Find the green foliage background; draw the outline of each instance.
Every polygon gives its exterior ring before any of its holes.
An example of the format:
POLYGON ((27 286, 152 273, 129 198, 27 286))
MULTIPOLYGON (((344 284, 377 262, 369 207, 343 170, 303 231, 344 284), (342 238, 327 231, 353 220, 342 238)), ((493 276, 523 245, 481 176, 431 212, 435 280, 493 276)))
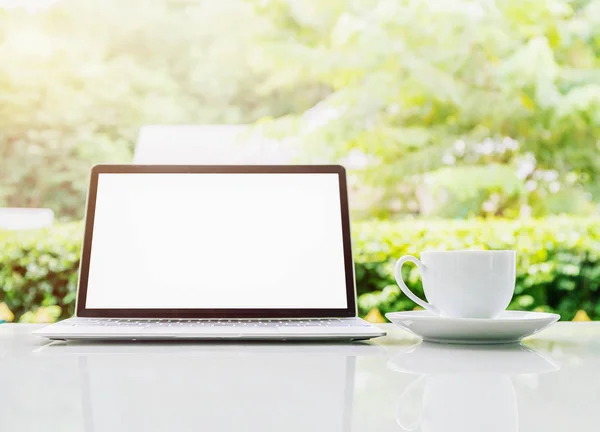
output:
MULTIPOLYGON (((355 227, 360 312, 410 309, 413 305, 399 293, 391 276, 391 263, 403 253, 417 254, 424 249, 513 248, 519 251, 519 271, 513 308, 555 310, 569 320, 578 308, 600 319, 597 302, 600 180, 600 0, 505 0, 501 1, 425 0, 126 0, 60 0, 32 12, 26 8, 0 9, 0 207, 50 207, 60 222, 77 221, 83 215, 89 167, 96 163, 130 163, 139 128, 146 124, 253 124, 255 130, 301 149, 297 162, 343 163, 348 169, 353 220, 364 220, 355 227)), ((33 312, 38 306, 47 320, 68 316, 73 309, 81 224, 75 223, 40 232, 0 233, 0 299, 24 321, 39 319, 33 312)), ((411 286, 419 290, 418 274, 406 267, 411 286)))
MULTIPOLYGON (((584 310, 593 319, 600 319, 600 220, 562 217, 539 220, 517 221, 497 220, 439 221, 363 222, 355 225, 353 229, 359 309, 362 317, 375 307, 381 312, 411 310, 416 306, 400 292, 393 278, 393 269, 396 259, 405 254, 418 255, 422 250, 473 249, 517 249, 518 254, 516 290, 510 309, 559 312, 564 320, 571 320, 578 310, 584 310)), ((82 225, 74 223, 39 231, 0 233, 0 303, 5 303, 20 321, 51 320, 70 317, 74 309, 82 225)), ((422 295, 420 277, 416 269, 405 266, 405 279, 410 287, 422 295)))
POLYGON ((415 215, 454 218, 485 216, 519 217, 564 214, 596 215, 600 186, 600 0, 505 0, 501 1, 377 0, 199 0, 192 2, 172 0, 61 0, 30 13, 26 8, 0 9, 0 207, 51 207, 61 221, 81 218, 89 166, 98 162, 130 162, 139 127, 145 124, 233 124, 257 122, 257 129, 303 148, 299 161, 342 162, 350 168, 354 215, 359 218, 415 215))
POLYGON ((145 124, 247 124, 267 115, 278 116, 307 109, 321 97, 322 86, 299 77, 292 86, 274 81, 271 63, 265 61, 257 40, 270 34, 273 28, 268 20, 256 14, 252 5, 240 0, 179 2, 166 0, 59 0, 49 7, 31 13, 26 8, 0 9, 0 207, 50 207, 61 220, 82 218, 89 167, 96 163, 130 163, 139 127, 145 124))
POLYGON ((371 198, 360 214, 383 217, 406 214, 464 218, 481 215, 513 217, 562 213, 589 214, 597 210, 585 204, 598 199, 600 158, 598 143, 600 132, 600 5, 599 1, 511 0, 483 2, 420 0, 342 0, 324 1, 260 0, 260 10, 277 24, 280 34, 265 46, 283 71, 300 70, 333 91, 308 111, 263 124, 270 133, 293 137, 312 150, 306 160, 338 158, 353 168, 355 187, 371 186, 363 199, 371 198), (479 169, 493 164, 504 169, 495 170, 493 181, 479 169), (439 176, 445 179, 437 191, 429 191, 431 182, 440 184, 439 176), (460 193, 467 185, 472 193, 460 193))

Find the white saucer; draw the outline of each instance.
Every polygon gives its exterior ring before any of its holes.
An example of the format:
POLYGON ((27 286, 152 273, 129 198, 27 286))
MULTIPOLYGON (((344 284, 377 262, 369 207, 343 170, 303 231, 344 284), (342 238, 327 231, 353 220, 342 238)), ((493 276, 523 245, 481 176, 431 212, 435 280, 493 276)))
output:
POLYGON ((411 311, 403 312, 386 313, 386 317, 396 325, 430 342, 462 344, 490 344, 515 343, 526 337, 539 332, 555 323, 561 317, 556 314, 536 312, 506 311, 500 314, 496 319, 453 318, 439 316, 427 311, 411 311))

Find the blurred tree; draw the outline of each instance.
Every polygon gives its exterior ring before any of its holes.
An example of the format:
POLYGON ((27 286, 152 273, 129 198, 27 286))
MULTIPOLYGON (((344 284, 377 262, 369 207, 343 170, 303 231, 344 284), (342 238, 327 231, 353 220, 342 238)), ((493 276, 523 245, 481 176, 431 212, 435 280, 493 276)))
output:
POLYGON ((430 214, 458 217, 489 214, 520 215, 565 212, 589 213, 597 210, 589 202, 600 197, 600 1, 523 0, 481 1, 449 0, 335 0, 330 1, 256 0, 255 7, 279 28, 279 34, 263 46, 284 77, 296 73, 332 88, 332 93, 302 115, 283 118, 261 126, 271 133, 294 137, 320 158, 345 162, 353 168, 351 180, 357 185, 370 185, 368 213, 385 216, 393 212, 427 214, 422 204, 433 200, 431 188, 421 186, 434 183, 444 188, 450 207, 430 209, 430 214), (504 166, 511 169, 465 170, 464 166, 489 166, 504 166), (569 205, 569 196, 577 196, 574 207, 569 205))
POLYGON ((273 75, 255 39, 272 35, 273 28, 269 21, 257 15, 252 6, 241 0, 200 0, 192 2, 171 0, 133 0, 123 1, 65 0, 56 2, 45 8, 0 9, 0 206, 51 207, 61 219, 82 217, 89 166, 101 162, 129 162, 139 126, 145 124, 196 123, 248 123, 264 116, 279 116, 294 112, 302 112, 324 97, 327 88, 310 80, 296 79, 292 84, 270 80, 273 75))
POLYGON ((408 214, 465 217, 476 215, 509 216, 596 212, 593 202, 600 198, 600 151, 598 145, 600 126, 600 0, 328 0, 219 0, 134 0, 126 1, 62 0, 43 8, 0 10, 0 206, 48 206, 62 219, 82 216, 88 167, 95 162, 129 162, 139 125, 155 123, 250 123, 262 117, 261 127, 305 144, 308 161, 340 161, 351 168, 350 183, 361 198, 356 207, 362 215, 408 214))

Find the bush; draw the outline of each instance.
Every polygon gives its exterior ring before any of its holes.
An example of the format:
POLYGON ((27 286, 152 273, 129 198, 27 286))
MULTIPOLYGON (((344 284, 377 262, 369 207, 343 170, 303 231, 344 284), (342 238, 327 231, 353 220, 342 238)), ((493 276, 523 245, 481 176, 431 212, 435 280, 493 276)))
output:
POLYGON ((29 231, 0 232, 0 304, 4 302, 20 322, 49 322, 69 317, 74 311, 83 226, 79 223, 72 223, 41 230, 29 231))
MULTIPOLYGON (((446 220, 430 221, 422 220, 395 222, 366 222, 354 224, 354 242, 357 284, 359 296, 359 311, 362 316, 375 308, 381 313, 415 309, 415 304, 402 294, 394 279, 393 271, 396 260, 402 255, 409 254, 419 256, 419 252, 426 250, 478 249, 517 249, 517 276, 515 294, 508 309, 543 311, 560 313, 563 320, 572 320, 578 310, 583 310, 593 319, 600 319, 600 308, 598 288, 600 284, 600 219, 588 219, 568 217, 557 217, 537 220, 506 220, 502 219, 451 221, 446 220)), ((409 287, 422 297, 422 289, 419 272, 415 267, 405 266, 403 270, 404 279, 409 287)))
MULTIPOLYGON (((392 222, 369 221, 354 224, 353 233, 360 315, 365 316, 370 310, 378 310, 382 313, 414 309, 415 305, 401 293, 393 278, 393 269, 396 259, 405 254, 418 255, 420 251, 431 249, 441 250, 482 248, 489 249, 516 249, 518 253, 516 292, 510 307, 516 309, 559 312, 563 319, 571 320, 578 310, 583 310, 593 319, 600 319, 600 306, 598 290, 600 283, 600 220, 562 217, 539 220, 509 220, 427 221, 423 220, 392 222)), ((4 302, 21 322, 50 321, 70 316, 74 309, 82 230, 80 222, 37 231, 0 233, 0 304, 4 302)), ((411 289, 422 295, 420 276, 414 267, 404 266, 404 277, 411 289)))

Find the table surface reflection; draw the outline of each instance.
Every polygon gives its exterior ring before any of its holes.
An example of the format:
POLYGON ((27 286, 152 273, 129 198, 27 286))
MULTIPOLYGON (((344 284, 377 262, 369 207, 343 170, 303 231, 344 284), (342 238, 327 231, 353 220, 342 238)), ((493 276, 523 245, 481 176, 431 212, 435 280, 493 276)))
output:
POLYGON ((600 421, 600 323, 560 323, 519 345, 505 346, 461 346, 420 343, 415 337, 391 325, 383 325, 389 336, 366 343, 341 344, 269 343, 51 343, 30 334, 37 325, 0 324, 0 423, 6 431, 30 431, 49 430, 93 432, 199 430, 222 431, 462 431, 544 431, 595 430, 600 421))

